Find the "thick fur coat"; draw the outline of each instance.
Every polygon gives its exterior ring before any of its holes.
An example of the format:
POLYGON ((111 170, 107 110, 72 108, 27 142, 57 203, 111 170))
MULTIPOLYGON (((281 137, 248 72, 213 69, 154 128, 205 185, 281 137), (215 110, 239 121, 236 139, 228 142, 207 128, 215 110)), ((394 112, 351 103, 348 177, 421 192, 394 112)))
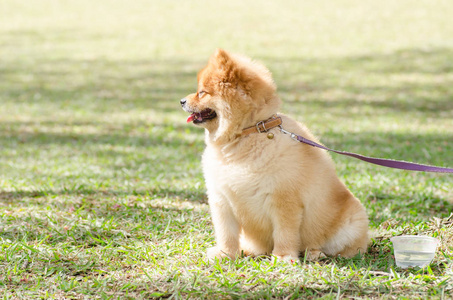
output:
MULTIPOLYGON (((206 147, 202 160, 212 218, 215 230, 217 245, 207 251, 209 257, 235 257, 244 253, 250 255, 272 254, 283 260, 294 260, 301 254, 307 253, 308 259, 315 259, 321 255, 338 255, 349 257, 366 252, 368 240, 368 220, 364 207, 337 177, 334 165, 329 155, 323 150, 296 142, 275 127, 269 131, 275 138, 269 139, 266 133, 253 133, 245 136, 241 135, 243 129, 252 126, 277 114, 281 101, 276 93, 276 88, 270 73, 264 66, 245 57, 218 49, 198 75, 198 91, 181 100, 181 105, 190 115, 187 121, 205 128, 206 147)), ((306 127, 285 115, 278 113, 283 120, 282 127, 286 130, 317 141, 306 127)))

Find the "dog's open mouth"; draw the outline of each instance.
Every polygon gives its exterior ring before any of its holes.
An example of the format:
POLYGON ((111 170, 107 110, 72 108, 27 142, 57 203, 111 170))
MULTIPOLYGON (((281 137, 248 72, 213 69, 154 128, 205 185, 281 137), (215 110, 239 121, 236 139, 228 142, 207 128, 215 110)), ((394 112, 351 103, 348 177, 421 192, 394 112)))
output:
POLYGON ((216 117, 217 116, 216 112, 210 109, 206 109, 200 112, 195 112, 190 115, 187 119, 187 123, 192 122, 196 124, 202 123, 208 120, 210 120, 216 117))

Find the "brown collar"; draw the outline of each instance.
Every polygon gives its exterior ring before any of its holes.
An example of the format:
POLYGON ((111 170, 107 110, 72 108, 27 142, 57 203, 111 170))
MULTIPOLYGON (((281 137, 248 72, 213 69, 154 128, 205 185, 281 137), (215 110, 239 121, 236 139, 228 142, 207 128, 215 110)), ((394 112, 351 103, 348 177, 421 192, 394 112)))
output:
POLYGON ((282 124, 282 119, 276 115, 273 115, 272 117, 264 121, 257 122, 255 126, 253 126, 249 127, 242 130, 242 132, 241 136, 245 136, 254 133, 261 133, 266 132, 269 130, 282 124))

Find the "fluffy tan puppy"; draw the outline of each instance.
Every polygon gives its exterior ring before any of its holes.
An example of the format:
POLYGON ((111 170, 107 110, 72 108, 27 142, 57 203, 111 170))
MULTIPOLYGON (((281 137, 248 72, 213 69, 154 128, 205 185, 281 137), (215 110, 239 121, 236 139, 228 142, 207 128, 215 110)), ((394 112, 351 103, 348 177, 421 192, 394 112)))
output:
POLYGON ((198 75, 198 91, 181 100, 182 109, 191 114, 186 121, 205 128, 206 147, 202 160, 212 218, 215 229, 217 245, 207 251, 209 258, 235 257, 244 253, 250 255, 272 254, 280 259, 292 261, 305 251, 308 259, 317 259, 321 254, 349 257, 366 252, 368 240, 368 220, 364 207, 337 177, 334 165, 329 155, 323 150, 299 143, 280 131, 279 125, 264 132, 245 133, 243 129, 255 127, 258 122, 280 117, 283 129, 317 141, 305 126, 282 114, 276 114, 281 101, 276 93, 276 87, 269 71, 263 66, 245 57, 218 49, 198 75))

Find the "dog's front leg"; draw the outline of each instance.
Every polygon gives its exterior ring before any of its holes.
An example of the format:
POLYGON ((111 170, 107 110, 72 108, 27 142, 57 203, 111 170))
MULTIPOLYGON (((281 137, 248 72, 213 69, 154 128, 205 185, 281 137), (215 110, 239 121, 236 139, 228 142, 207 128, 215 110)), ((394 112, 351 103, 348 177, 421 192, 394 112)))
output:
POLYGON ((233 259, 239 255, 239 244, 240 226, 230 206, 226 200, 220 197, 209 201, 211 210, 212 219, 214 226, 217 244, 215 247, 209 248, 207 254, 209 259, 228 257, 233 259))
POLYGON ((281 193, 274 196, 272 215, 273 235, 274 247, 272 253, 278 259, 289 262, 296 262, 299 256, 300 244, 300 227, 302 219, 303 208, 299 203, 298 199, 294 199, 287 193, 281 193))

